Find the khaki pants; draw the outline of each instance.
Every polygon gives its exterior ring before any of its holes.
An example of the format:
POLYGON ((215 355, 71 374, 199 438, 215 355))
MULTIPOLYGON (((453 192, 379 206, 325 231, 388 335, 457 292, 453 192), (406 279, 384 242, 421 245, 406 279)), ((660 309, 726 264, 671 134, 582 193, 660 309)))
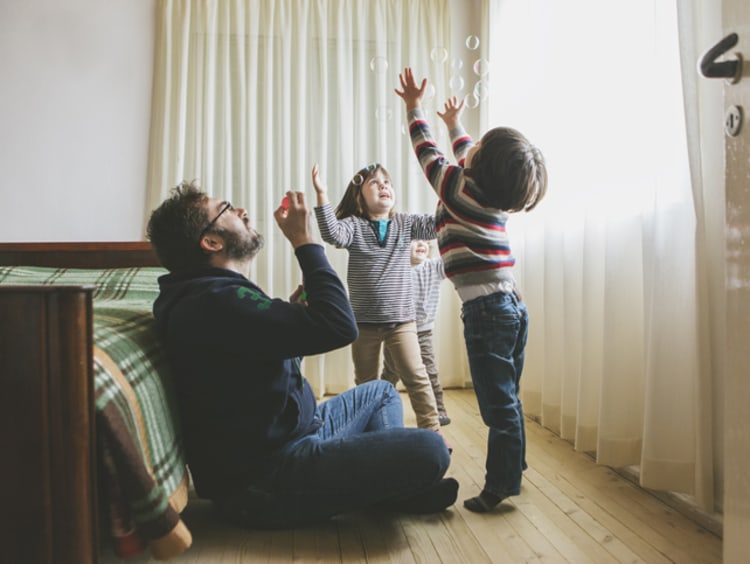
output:
MULTIPOLYGON (((417 333, 421 352, 421 357, 429 377, 435 398, 439 416, 447 416, 447 412, 444 403, 442 387, 440 383, 433 345, 433 338, 432 329, 422 331, 417 333)), ((388 349, 384 349, 384 364, 381 378, 391 382, 394 386, 399 382, 400 378, 393 368, 393 364, 388 349)))
POLYGON ((395 325, 387 324, 359 324, 359 338, 352 345, 352 356, 355 372, 355 382, 358 384, 379 378, 382 370, 381 359, 382 346, 388 349, 393 371, 399 376, 405 387, 417 419, 417 427, 439 431, 438 411, 431 383, 422 360, 415 321, 395 325))

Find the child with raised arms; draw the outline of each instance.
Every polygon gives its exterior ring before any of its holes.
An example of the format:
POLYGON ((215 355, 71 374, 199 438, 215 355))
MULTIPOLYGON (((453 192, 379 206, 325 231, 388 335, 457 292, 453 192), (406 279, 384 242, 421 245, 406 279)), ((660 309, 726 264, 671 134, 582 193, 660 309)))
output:
POLYGON ((323 241, 349 252, 347 279, 349 295, 359 330, 359 337, 351 346, 355 375, 355 383, 359 384, 379 378, 381 367, 381 353, 383 346, 388 350, 394 369, 402 379, 417 419, 418 427, 441 432, 435 398, 421 355, 417 335, 412 288, 410 249, 412 239, 435 239, 435 215, 395 212, 395 194, 388 171, 378 163, 366 166, 354 174, 335 212, 331 205, 317 165, 313 166, 312 177, 318 204, 314 209, 323 241))
POLYGON ((509 213, 532 210, 541 200, 547 191, 547 175, 545 161, 540 151, 514 128, 496 127, 485 133, 476 144, 461 126, 460 117, 464 104, 454 97, 448 100, 439 116, 448 128, 457 164, 450 164, 436 144, 421 108, 427 83, 424 78, 418 86, 411 68, 406 68, 399 76, 401 89, 394 92, 404 100, 413 148, 427 178, 439 198, 436 214, 438 245, 448 278, 453 284, 461 300, 465 342, 472 380, 482 419, 489 429, 486 462, 485 484, 479 495, 465 500, 463 505, 473 512, 488 512, 509 496, 519 495, 525 462, 525 428, 519 390, 528 330, 528 312, 517 289, 513 273, 514 259, 506 229, 509 213))

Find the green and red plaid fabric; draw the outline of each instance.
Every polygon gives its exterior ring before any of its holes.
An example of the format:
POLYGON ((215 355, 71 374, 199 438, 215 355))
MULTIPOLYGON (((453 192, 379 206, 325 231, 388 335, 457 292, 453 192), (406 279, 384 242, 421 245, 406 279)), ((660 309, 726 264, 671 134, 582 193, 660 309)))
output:
POLYGON ((184 507, 169 503, 173 497, 187 499, 188 476, 171 376, 156 334, 151 307, 158 294, 157 278, 167 271, 154 267, 103 269, 99 270, 24 266, 0 267, 0 285, 93 285, 94 376, 97 434, 97 450, 103 481, 105 500, 110 509, 110 525, 116 554, 125 558, 139 554, 151 541, 168 535, 180 520, 179 513, 184 507))

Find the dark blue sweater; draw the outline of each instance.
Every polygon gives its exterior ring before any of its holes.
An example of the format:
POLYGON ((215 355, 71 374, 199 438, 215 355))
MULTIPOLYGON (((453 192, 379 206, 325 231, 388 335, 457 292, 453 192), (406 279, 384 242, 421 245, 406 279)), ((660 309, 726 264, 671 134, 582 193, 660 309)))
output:
POLYGON ((222 497, 245 487, 262 467, 265 457, 280 445, 314 430, 315 396, 300 370, 301 356, 323 353, 349 344, 357 338, 356 322, 344 287, 319 245, 309 244, 295 250, 304 277, 308 306, 269 298, 259 287, 237 272, 216 268, 207 268, 186 273, 171 273, 159 278, 160 294, 154 305, 154 313, 173 372, 189 466, 198 495, 208 498, 222 497))

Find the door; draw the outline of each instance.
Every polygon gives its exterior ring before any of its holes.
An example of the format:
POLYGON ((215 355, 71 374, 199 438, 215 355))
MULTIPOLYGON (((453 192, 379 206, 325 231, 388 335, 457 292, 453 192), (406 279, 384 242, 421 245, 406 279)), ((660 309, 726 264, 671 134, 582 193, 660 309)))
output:
MULTIPOLYGON (((725 412, 725 473, 723 550, 725 563, 730 564, 748 561, 750 550, 750 123, 750 63, 745 62, 743 76, 735 83, 725 82, 724 95, 725 125, 736 127, 725 134, 726 174, 726 258, 727 348, 725 412)), ((722 20, 725 35, 737 32, 738 42, 725 59, 732 59, 740 52, 746 60, 750 59, 750 4, 745 0, 723 0, 722 20)))

